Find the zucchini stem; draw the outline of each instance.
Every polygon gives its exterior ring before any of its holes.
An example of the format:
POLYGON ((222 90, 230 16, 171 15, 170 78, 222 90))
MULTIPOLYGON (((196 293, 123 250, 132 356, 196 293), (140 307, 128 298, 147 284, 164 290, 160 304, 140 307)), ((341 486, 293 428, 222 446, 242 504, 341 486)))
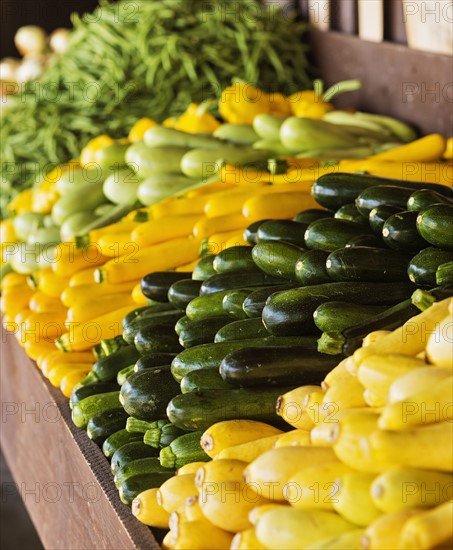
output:
POLYGON ((324 332, 318 340, 318 352, 331 355, 337 355, 342 353, 343 347, 345 340, 344 336, 339 332, 324 332))
POLYGON ((128 417, 126 424, 126 429, 128 432, 143 433, 143 434, 148 430, 153 428, 153 423, 142 420, 137 419, 133 417, 128 417))
POLYGON ((333 85, 324 93, 322 98, 324 102, 328 103, 336 96, 341 93, 358 90, 362 88, 362 82, 356 79, 354 80, 347 80, 337 83, 333 85))

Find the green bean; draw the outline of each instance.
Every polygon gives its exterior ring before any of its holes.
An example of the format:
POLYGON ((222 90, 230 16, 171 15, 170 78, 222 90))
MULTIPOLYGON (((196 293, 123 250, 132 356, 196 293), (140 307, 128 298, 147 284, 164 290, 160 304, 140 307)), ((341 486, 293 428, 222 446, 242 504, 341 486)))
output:
POLYGON ((92 14, 71 17, 73 29, 68 50, 50 62, 37 87, 35 82, 27 83, 14 104, 3 115, 0 137, 3 161, 1 215, 6 215, 6 205, 13 194, 34 184, 36 169, 26 172, 27 165, 42 167, 49 162, 64 162, 79 156, 81 148, 92 138, 104 132, 116 138, 125 137, 134 122, 143 116, 150 116, 159 121, 180 114, 190 103, 205 100, 208 90, 214 98, 219 96, 222 86, 228 85, 235 76, 266 88, 276 84, 283 93, 305 88, 310 84, 306 48, 301 39, 307 27, 262 8, 258 0, 237 0, 240 13, 234 13, 228 0, 211 0, 208 11, 205 0, 163 0, 159 1, 135 0, 133 5, 138 10, 132 13, 130 0, 121 0, 116 3, 105 2, 92 14), (58 90, 58 98, 52 99, 42 92, 51 84, 52 93, 58 90), (13 172, 7 163, 16 163, 13 172), (96 95, 91 99, 87 99, 87 92, 96 95), (128 87, 131 82, 135 87, 132 93, 128 87))

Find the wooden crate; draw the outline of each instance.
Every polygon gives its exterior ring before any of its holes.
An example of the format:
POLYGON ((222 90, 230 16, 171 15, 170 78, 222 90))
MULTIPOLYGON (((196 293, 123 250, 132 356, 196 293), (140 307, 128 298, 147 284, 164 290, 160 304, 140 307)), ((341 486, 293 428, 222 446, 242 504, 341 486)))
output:
MULTIPOLYGON (((78 549, 151 550, 159 548, 156 538, 148 527, 138 522, 132 515, 129 508, 121 503, 110 470, 109 464, 96 444, 89 440, 85 431, 77 429, 72 423, 67 399, 43 377, 34 363, 27 357, 13 336, 2 330, 1 357, 1 394, 2 412, 0 436, 1 447, 18 489, 45 548, 56 550, 78 549)), ((2 502, 6 503, 12 488, 2 483, 2 502)))
POLYGON ((448 136, 452 136, 453 122, 453 88, 452 84, 453 70, 453 61, 451 56, 413 50, 404 45, 384 41, 380 43, 365 41, 354 35, 332 31, 326 32, 314 29, 311 34, 313 57, 326 84, 330 85, 345 79, 360 79, 364 87, 359 91, 339 96, 335 103, 338 108, 353 107, 360 110, 397 117, 413 125, 423 134, 438 132, 448 136))

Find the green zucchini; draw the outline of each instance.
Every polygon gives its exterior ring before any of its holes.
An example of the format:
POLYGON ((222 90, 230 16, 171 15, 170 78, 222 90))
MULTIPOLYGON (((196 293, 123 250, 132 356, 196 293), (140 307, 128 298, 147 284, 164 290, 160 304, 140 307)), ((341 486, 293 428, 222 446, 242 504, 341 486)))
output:
POLYGON ((413 192, 413 190, 409 188, 389 185, 384 185, 367 188, 356 198, 356 205, 359 212, 368 217, 371 211, 379 205, 389 205, 399 207, 405 209, 409 198, 413 192))
POLYGON ((200 280, 202 281, 208 278, 216 273, 216 272, 213 266, 213 262, 216 256, 215 254, 205 254, 201 259, 194 268, 192 275, 192 279, 196 280, 200 280))
POLYGON ((227 292, 223 299, 223 308, 225 313, 230 316, 230 323, 232 318, 237 319, 244 319, 248 317, 242 307, 245 300, 256 288, 245 288, 243 289, 234 289, 227 292))
POLYGON ((134 344, 134 339, 139 331, 146 327, 161 325, 165 325, 174 328, 174 325, 181 316, 182 314, 181 310, 176 309, 170 304, 173 309, 163 312, 154 314, 137 319, 129 323, 123 331, 123 336, 126 341, 132 345, 134 344))
POLYGON ((107 410, 119 407, 121 404, 119 400, 120 391, 113 391, 111 392, 88 396, 74 405, 72 411, 72 422, 79 428, 86 428, 87 425, 90 419, 97 414, 107 410))
POLYGON ((341 351, 346 355, 352 355, 357 348, 361 347, 363 338, 371 332, 379 330, 394 330, 419 313, 418 308, 413 305, 410 298, 393 306, 369 319, 355 325, 344 330, 339 334, 337 346, 334 351, 338 352, 341 351))
POLYGON ((213 262, 214 271, 219 274, 232 272, 233 271, 256 271, 256 266, 252 258, 252 248, 249 246, 232 246, 234 247, 227 248, 218 253, 213 262))
POLYGON ((194 391, 198 391, 212 389, 231 389, 231 385, 223 380, 219 374, 215 369, 200 369, 202 370, 197 370, 187 373, 182 379, 180 383, 181 389, 181 393, 188 393, 194 391))
POLYGON ((160 448, 168 446, 175 439, 186 432, 178 428, 169 422, 163 426, 154 428, 147 430, 143 437, 144 443, 151 446, 155 448, 160 448))
POLYGON ((338 363, 341 357, 321 354, 316 351, 317 344, 314 338, 313 343, 314 350, 299 346, 251 348, 246 348, 234 351, 223 359, 219 369, 221 377, 227 382, 236 386, 244 387, 266 385, 284 385, 320 384, 324 378, 338 363))
POLYGON ((168 302, 168 291, 172 284, 182 279, 186 279, 189 274, 185 273, 170 271, 166 271, 162 272, 154 272, 146 275, 141 279, 140 286, 142 293, 148 298, 158 302, 168 302))
POLYGON ((361 235, 354 237, 347 242, 344 248, 359 247, 385 248, 386 247, 382 239, 380 239, 375 235, 370 234, 368 235, 361 235))
POLYGON ((146 370, 151 369, 165 365, 171 364, 171 362, 176 355, 175 353, 159 352, 153 352, 140 357, 137 361, 134 366, 134 372, 141 372, 146 370))
POLYGON ((182 330, 179 336, 179 343, 185 348, 189 348, 201 344, 213 342, 217 331, 222 327, 231 322, 231 318, 224 316, 221 316, 197 321, 193 321, 186 328, 182 330))
POLYGON ((309 224, 290 220, 270 220, 265 222, 259 226, 256 239, 258 243, 262 241, 284 241, 287 243, 304 246, 305 242, 304 237, 305 231, 309 224))
POLYGON ((443 300, 449 298, 453 297, 453 285, 447 283, 447 285, 430 289, 431 290, 423 289, 418 289, 412 294, 411 299, 412 304, 422 311, 430 307, 434 302, 443 300))
POLYGON ((313 313, 320 304, 332 300, 350 301, 363 304, 393 304, 409 296, 413 290, 413 284, 401 282, 393 283, 375 283, 371 286, 366 282, 334 282, 292 289, 274 294, 268 300, 263 310, 263 321, 267 329, 271 334, 285 336, 305 334, 313 329, 313 313))
POLYGON ((453 204, 438 204, 430 207, 420 212, 417 218, 417 229, 420 235, 430 244, 443 249, 453 250, 453 204))
POLYGON ((157 472, 144 474, 140 474, 127 478, 119 488, 119 495, 122 502, 130 507, 134 499, 142 492, 151 488, 158 488, 168 479, 174 476, 174 471, 169 470, 167 471, 162 470, 157 472))
POLYGON ((333 217, 334 213, 329 210, 312 208, 314 209, 310 209, 304 210, 298 213, 293 219, 296 222, 309 225, 309 224, 318 219, 325 218, 329 218, 333 217))
POLYGON ((169 402, 167 409, 167 415, 170 421, 178 427, 188 431, 205 430, 215 423, 226 420, 243 419, 255 420, 281 426, 282 423, 275 411, 275 404, 279 396, 294 388, 294 385, 289 387, 259 388, 248 389, 244 388, 228 390, 209 390, 182 394, 175 397, 169 402))
POLYGON ((326 269, 329 276, 333 281, 349 281, 386 282, 407 281, 407 268, 410 258, 393 250, 360 246, 356 247, 350 247, 337 250, 331 253, 326 260, 326 269))
POLYGON ((296 284, 286 284, 282 285, 276 285, 255 290, 243 301, 243 309, 249 318, 260 318, 267 299, 274 293, 293 288, 297 286, 296 284))
POLYGON ((453 284, 453 260, 439 265, 436 271, 436 283, 438 286, 449 285, 453 284))
POLYGON ((112 457, 117 450, 123 446, 129 443, 136 442, 141 442, 143 438, 142 434, 138 433, 133 433, 129 432, 125 429, 120 429, 109 436, 105 439, 102 448, 104 455, 108 458, 112 457))
POLYGON ((128 416, 122 407, 115 408, 100 412, 91 417, 88 422, 86 430, 89 438, 99 445, 102 445, 105 439, 119 430, 125 428, 126 422, 128 416))
POLYGON ((255 318, 247 318, 231 322, 219 329, 214 338, 214 342, 222 342, 264 337, 269 336, 269 334, 263 324, 260 316, 255 318))
POLYGON ((176 282, 169 287, 168 294, 168 301, 176 308, 183 310, 187 307, 188 303, 193 299, 199 296, 202 283, 202 281, 186 278, 176 282))
POLYGON ((193 322, 185 315, 179 319, 178 320, 175 325, 175 331, 178 336, 179 336, 182 330, 183 330, 193 322))
POLYGON ((174 380, 169 365, 158 369, 149 369, 142 372, 135 373, 127 379, 121 388, 120 396, 119 397, 121 404, 128 414, 136 418, 149 421, 156 420, 165 416, 166 405, 170 399, 179 393, 180 389, 178 383, 174 380))
POLYGON ((113 454, 110 466, 113 474, 114 475, 125 465, 139 459, 158 456, 158 452, 154 448, 147 445, 142 441, 134 441, 123 445, 113 454))
POLYGON ((376 207, 371 210, 369 214, 369 222, 370 226, 373 231, 378 237, 382 237, 382 231, 385 221, 393 215, 404 211, 404 208, 399 207, 385 204, 376 207))
POLYGON ((95 358, 97 360, 106 356, 106 355, 105 351, 100 343, 94 346, 93 345, 92 351, 95 358))
POLYGON ((216 292, 197 297, 189 303, 186 309, 186 315, 191 321, 195 321, 224 315, 223 304, 223 298, 230 290, 223 290, 225 291, 216 292))
POLYGON ((247 227, 244 231, 244 240, 248 242, 251 245, 255 245, 257 242, 257 232, 261 224, 266 223, 264 222, 271 221, 268 219, 263 219, 254 222, 247 227))
MULTIPOLYGON (((200 290, 200 297, 214 293, 247 287, 252 287, 267 286, 281 283, 281 278, 265 273, 257 268, 256 271, 239 271, 220 274, 215 275, 204 281, 200 290)), ((254 260, 256 263, 255 254, 253 254, 254 260)), ((255 245, 254 249, 259 245, 255 245)))
POLYGON ((135 363, 140 356, 139 352, 135 349, 134 345, 121 348, 116 352, 101 359, 95 362, 92 368, 92 372, 95 373, 99 380, 105 382, 109 382, 115 380, 119 372, 124 368, 135 363))
POLYGON ((204 344, 187 349, 176 356, 171 365, 171 369, 174 379, 180 382, 183 377, 196 370, 205 369, 217 370, 223 358, 230 353, 235 350, 247 347, 280 346, 294 345, 313 346, 314 338, 304 336, 288 337, 275 337, 269 336, 264 338, 255 338, 209 344, 204 344))
POLYGON ((354 203, 346 204, 342 206, 338 209, 334 215, 334 218, 348 221, 364 225, 368 225, 368 218, 360 213, 354 203))
POLYGON ((182 351, 182 347, 174 330, 174 323, 167 325, 157 325, 145 326, 140 330, 137 333, 134 339, 134 343, 137 350, 141 355, 146 355, 150 353, 162 352, 175 353, 182 351))
POLYGON ((401 326, 411 318, 430 305, 435 301, 447 298, 453 296, 453 287, 441 287, 439 288, 434 288, 429 291, 418 289, 414 292, 411 298, 400 303, 371 318, 346 329, 341 333, 337 333, 334 344, 330 343, 331 349, 340 350, 346 355, 352 355, 362 344, 363 338, 371 332, 378 330, 393 330, 401 326))
POLYGON ((69 400, 69 405, 72 410, 74 405, 78 403, 87 397, 94 395, 99 395, 101 394, 119 390, 118 383, 111 381, 113 382, 99 382, 74 388, 74 389, 71 393, 69 400))
POLYGON ((336 211, 344 205, 353 203, 360 193, 366 188, 384 184, 386 180, 375 176, 366 176, 358 174, 336 173, 322 175, 316 180, 312 187, 311 192, 316 201, 322 206, 336 211))
POLYGON ((163 467, 177 469, 191 462, 206 462, 212 460, 201 447, 200 440, 203 433, 202 431, 194 431, 194 432, 184 434, 173 440, 170 445, 161 449, 159 456, 160 463, 163 467))
POLYGON ((295 267, 305 250, 293 244, 279 241, 261 241, 254 246, 252 253, 254 261, 259 268, 269 275, 276 278, 277 283, 281 278, 291 280, 296 280, 295 273, 295 267))
POLYGON ((382 231, 382 236, 386 245, 395 250, 407 253, 414 253, 429 246, 428 242, 422 238, 417 230, 417 212, 409 211, 403 211, 389 217, 385 222, 382 231))
POLYGON ((318 306, 313 315, 314 321, 317 328, 323 332, 329 332, 333 331, 340 332, 361 322, 372 319, 376 315, 388 310, 387 306, 366 305, 340 301, 329 301, 318 306))
POLYGON ((451 204, 453 203, 452 199, 435 191, 428 189, 422 189, 414 192, 409 198, 407 204, 407 209, 411 211, 420 211, 425 209, 435 204, 451 204))
POLYGON ((170 311, 174 311, 174 307, 168 303, 163 303, 161 304, 156 304, 152 305, 144 306, 137 308, 126 315, 123 320, 122 326, 123 332, 129 324, 137 319, 142 318, 159 313, 170 311))
POLYGON ((137 459, 127 463, 118 470, 117 471, 114 477, 114 481, 117 488, 121 487, 126 480, 134 476, 146 474, 159 473, 167 473, 169 469, 167 468, 163 468, 158 457, 144 457, 146 458, 137 459))
POLYGON ((307 248, 314 250, 321 250, 331 252, 339 248, 343 248, 352 238, 360 235, 369 234, 371 231, 369 227, 349 221, 332 218, 324 218, 311 223, 305 233, 305 240, 307 248))
POLYGON ((134 373, 135 365, 136 364, 132 364, 122 369, 117 375, 117 382, 120 387, 130 375, 134 373))
POLYGON ((122 348, 128 346, 128 344, 121 335, 120 335, 110 339, 101 340, 100 346, 104 352, 104 356, 108 356, 122 348))
MULTIPOLYGON (((83 379, 74 386, 74 389, 78 389, 85 386, 89 386, 95 384, 100 383, 100 381, 94 372, 90 371, 83 379)), ((96 355, 93 350, 93 354, 94 354, 96 358, 96 355)))
POLYGON ((446 186, 422 182, 411 182, 374 176, 366 174, 338 173, 330 173, 322 176, 313 184, 311 192, 316 201, 323 207, 335 210, 346 204, 353 203, 356 199, 365 189, 377 186, 389 185, 410 188, 414 190, 421 189, 430 189, 438 192, 446 196, 451 196, 451 192, 446 186))
POLYGON ((329 254, 328 252, 321 250, 311 250, 302 254, 295 267, 295 279, 303 286, 316 284, 320 284, 331 281, 326 269, 326 261, 329 254))
POLYGON ((140 433, 144 434, 148 430, 168 423, 168 420, 164 419, 157 420, 151 421, 141 420, 131 416, 127 418, 126 427, 126 431, 133 433, 140 433))
POLYGON ((434 287, 436 284, 436 273, 439 266, 445 263, 453 261, 453 251, 443 250, 433 247, 429 247, 422 250, 410 260, 407 271, 410 280, 414 283, 421 286, 425 285, 434 287))
MULTIPOLYGON (((143 316, 149 311, 151 310, 152 306, 146 305, 148 306, 142 306, 135 309, 126 315, 123 319, 122 323, 122 327, 123 331, 127 325, 136 319, 143 316)), ((165 304, 165 309, 169 310, 169 308, 173 309, 171 305, 165 304)))

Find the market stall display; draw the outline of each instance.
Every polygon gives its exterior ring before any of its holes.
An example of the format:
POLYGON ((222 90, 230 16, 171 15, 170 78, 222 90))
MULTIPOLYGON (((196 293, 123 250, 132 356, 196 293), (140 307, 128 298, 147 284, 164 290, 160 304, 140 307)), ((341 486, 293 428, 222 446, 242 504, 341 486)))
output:
MULTIPOLYGON (((167 531, 161 547, 178 549, 317 548, 442 548, 451 543, 453 433, 451 425, 452 379, 453 236, 452 138, 435 133, 419 137, 411 125, 396 118, 348 109, 335 109, 333 95, 359 89, 359 80, 344 81, 326 90, 319 79, 311 85, 302 73, 298 90, 289 90, 284 78, 277 90, 266 90, 247 74, 231 82, 229 74, 218 93, 203 99, 189 86, 151 104, 133 103, 139 111, 118 112, 58 156, 58 165, 34 186, 17 194, 5 208, 10 217, 2 222, 1 308, 3 328, 13 335, 47 380, 68 399, 72 423, 101 448, 110 466, 119 498, 142 524, 167 531), (434 483, 439 490, 427 496, 419 487, 434 483)), ((155 2, 146 6, 157 18, 171 15, 155 2)), ((50 71, 74 60, 69 49, 50 71)), ((113 35, 95 38, 112 48, 113 35)), ((42 162, 55 160, 51 153, 40 151, 42 162)), ((267 53, 277 75, 276 57, 267 53)), ((81 22, 72 39, 85 31, 81 22)), ((97 26, 107 32, 108 20, 97 26)))

